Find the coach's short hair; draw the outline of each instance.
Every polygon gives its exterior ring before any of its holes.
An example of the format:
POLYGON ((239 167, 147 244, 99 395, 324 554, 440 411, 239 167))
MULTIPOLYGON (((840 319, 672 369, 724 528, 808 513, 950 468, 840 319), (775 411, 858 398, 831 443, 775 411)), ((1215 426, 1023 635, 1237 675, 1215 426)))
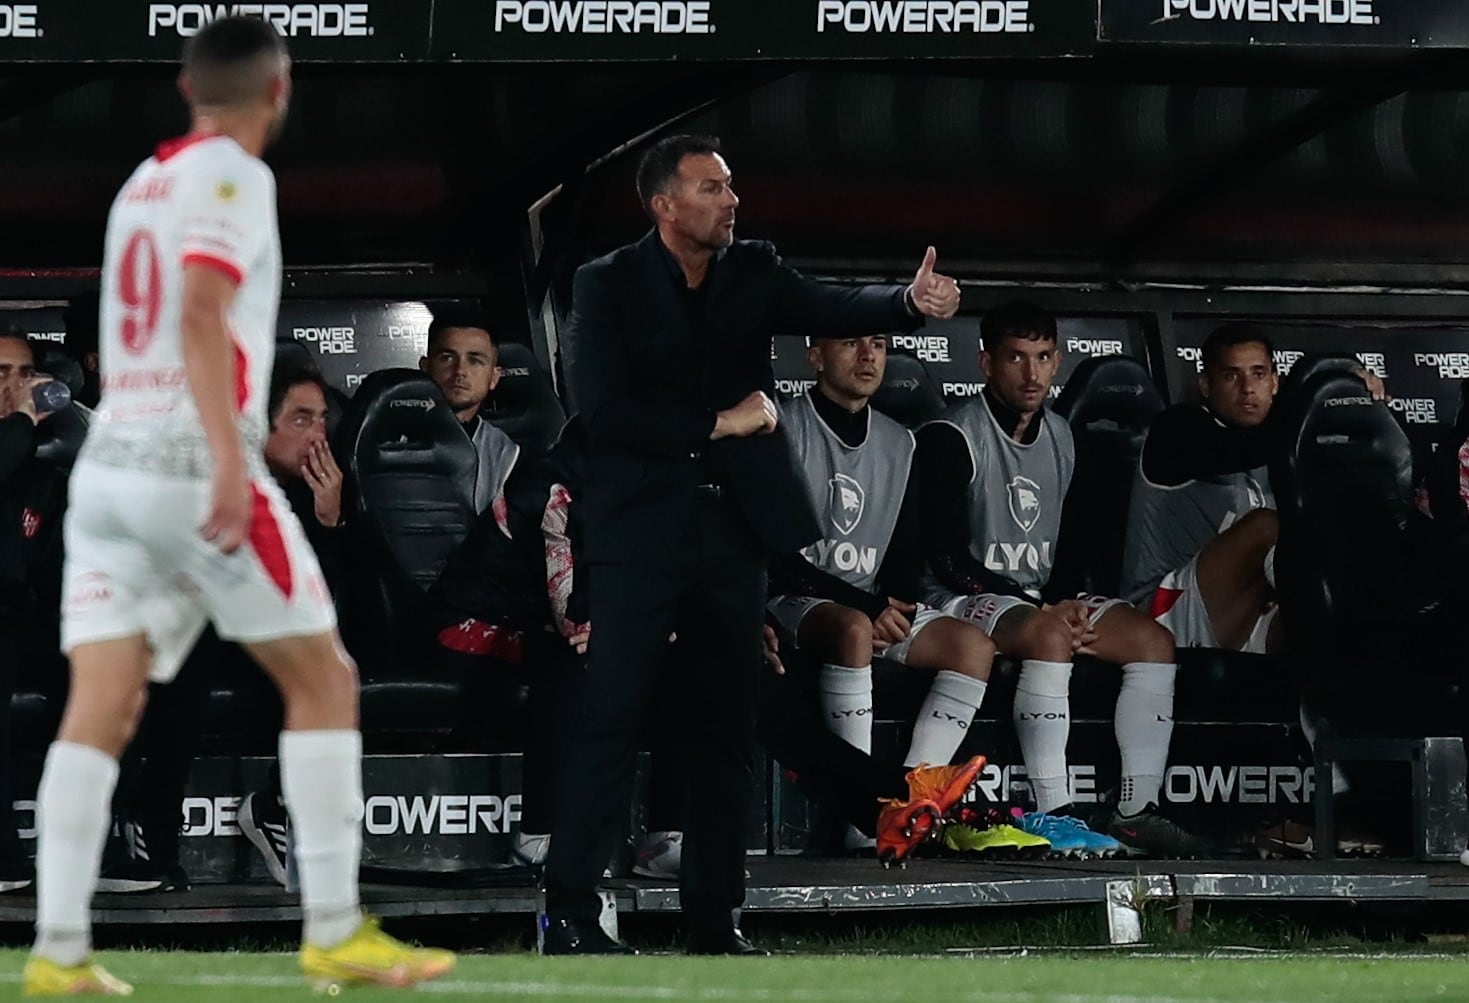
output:
POLYGON ((1043 308, 1029 301, 1015 300, 997 306, 984 315, 981 322, 981 349, 989 352, 1006 337, 1035 341, 1057 341, 1058 333, 1055 317, 1043 308))
POLYGON ((183 75, 189 83, 192 104, 206 106, 229 106, 247 104, 265 96, 280 64, 289 59, 284 39, 273 25, 259 17, 229 16, 212 22, 187 41, 183 51, 183 75))
POLYGON ((1204 340, 1201 351, 1201 362, 1203 370, 1207 372, 1218 362, 1225 349, 1240 345, 1257 343, 1263 346, 1268 357, 1273 361, 1274 355, 1273 343, 1263 329, 1256 324, 1243 322, 1231 322, 1214 329, 1204 340))
POLYGON ((639 164, 636 177, 637 191, 645 209, 651 214, 651 201, 656 194, 669 194, 678 177, 679 164, 685 156, 714 154, 720 152, 720 141, 714 137, 684 134, 662 138, 645 152, 639 164))

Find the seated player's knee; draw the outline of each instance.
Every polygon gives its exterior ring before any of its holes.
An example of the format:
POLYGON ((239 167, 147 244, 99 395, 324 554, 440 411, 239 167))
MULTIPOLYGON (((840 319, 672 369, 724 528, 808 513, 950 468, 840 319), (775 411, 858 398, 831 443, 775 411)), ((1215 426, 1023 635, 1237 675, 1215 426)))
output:
POLYGON ((982 681, 987 681, 990 676, 993 662, 997 649, 993 641, 978 628, 960 621, 943 621, 953 624, 949 646, 949 656, 947 668, 982 681))
POLYGON ((1158 663, 1176 663, 1176 647, 1174 635, 1165 627, 1144 615, 1138 614, 1140 622, 1136 634, 1137 661, 1144 661, 1158 663))
POLYGON ((1057 662, 1070 662, 1073 658, 1073 632, 1068 623, 1060 617, 1046 611, 1039 611, 1028 618, 1021 630, 1022 649, 1011 653, 1021 658, 1057 662))
POLYGON ((1248 533, 1252 545, 1265 549, 1275 545, 1279 534, 1279 516, 1273 509, 1255 509, 1244 516, 1235 524, 1243 533, 1248 533))
POLYGON ((861 611, 838 606, 831 630, 831 643, 841 664, 857 667, 869 664, 872 658, 873 632, 872 621, 861 611))

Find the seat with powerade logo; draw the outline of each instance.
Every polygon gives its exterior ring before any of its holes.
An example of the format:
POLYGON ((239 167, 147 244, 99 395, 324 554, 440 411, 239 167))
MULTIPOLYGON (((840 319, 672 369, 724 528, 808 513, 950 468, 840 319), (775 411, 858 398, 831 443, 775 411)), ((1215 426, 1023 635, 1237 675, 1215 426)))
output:
POLYGON ((1063 522, 1065 536, 1057 546, 1082 547, 1086 554, 1086 587, 1091 593, 1118 595, 1123 545, 1131 488, 1142 446, 1152 419, 1165 408, 1163 398, 1144 364, 1129 355, 1108 355, 1089 358, 1078 365, 1054 404, 1054 412, 1070 424, 1076 447, 1076 465, 1068 503, 1083 515, 1069 510, 1063 522))
POLYGON ((427 640, 423 632, 427 590, 440 572, 449 553, 465 538, 476 518, 473 497, 476 463, 475 448, 432 380, 418 370, 390 369, 369 375, 349 404, 337 436, 336 450, 345 459, 346 493, 351 499, 351 545, 347 552, 344 630, 348 647, 361 664, 364 731, 431 733, 450 728, 457 712, 457 688, 416 674, 427 640))
MULTIPOLYGON (((1412 463, 1408 439, 1386 406, 1372 401, 1361 379, 1331 367, 1314 374, 1281 403, 1285 448, 1270 470, 1281 522, 1274 566, 1290 663, 1299 670, 1306 700, 1323 718, 1315 745, 1316 777, 1328 777, 1334 761, 1408 762, 1412 777, 1413 851, 1421 859, 1456 859, 1469 837, 1469 809, 1466 805, 1458 631, 1421 588, 1404 533, 1412 510, 1412 463)), ((1329 782, 1316 785, 1317 849, 1328 856, 1333 849, 1334 799, 1329 782)), ((1401 792, 1370 787, 1358 795, 1389 807, 1379 817, 1401 817, 1401 792)))
POLYGON ((505 343, 498 346, 498 364, 502 371, 501 379, 480 413, 483 418, 502 431, 524 451, 528 460, 544 456, 550 449, 565 422, 565 414, 549 378, 529 346, 517 343, 505 343))
POLYGON ((939 387, 922 361, 908 352, 894 350, 888 354, 883 382, 871 400, 871 405, 880 412, 910 428, 914 428, 943 416, 946 410, 945 402, 939 387))

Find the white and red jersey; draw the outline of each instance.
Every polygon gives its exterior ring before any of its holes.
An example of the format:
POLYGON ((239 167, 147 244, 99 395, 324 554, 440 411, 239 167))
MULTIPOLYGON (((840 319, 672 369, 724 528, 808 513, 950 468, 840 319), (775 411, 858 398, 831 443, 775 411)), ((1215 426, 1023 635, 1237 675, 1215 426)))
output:
POLYGON ((115 466, 200 477, 207 476, 213 464, 185 375, 181 320, 184 268, 192 264, 218 269, 239 286, 227 316, 235 363, 234 402, 249 459, 259 457, 267 431, 267 401, 281 283, 281 261, 274 176, 267 166, 224 135, 197 134, 167 143, 135 170, 114 201, 108 219, 101 280, 100 333, 101 401, 84 451, 89 459, 115 466))

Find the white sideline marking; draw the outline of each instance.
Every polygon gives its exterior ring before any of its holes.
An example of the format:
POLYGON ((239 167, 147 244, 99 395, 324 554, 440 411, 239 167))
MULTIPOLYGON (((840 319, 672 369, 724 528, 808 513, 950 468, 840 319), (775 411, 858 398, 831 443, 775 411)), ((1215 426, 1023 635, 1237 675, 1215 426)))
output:
MULTIPOLYGON (((864 994, 848 989, 767 989, 699 988, 660 986, 617 986, 547 982, 435 981, 415 986, 418 992, 449 994, 490 994, 509 997, 569 996, 613 999, 734 1000, 799 1000, 814 1003, 890 1003, 890 992, 864 994)), ((1242 1001, 1237 998, 1150 996, 1114 994, 1065 994, 1016 991, 963 991, 949 994, 946 999, 977 1003, 1260 1003, 1264 1001, 1242 1001)), ((292 976, 223 975, 177 976, 139 980, 139 985, 272 988, 294 988, 304 985, 303 978, 292 976)), ((19 983, 20 973, 0 973, 0 983, 19 983)))

